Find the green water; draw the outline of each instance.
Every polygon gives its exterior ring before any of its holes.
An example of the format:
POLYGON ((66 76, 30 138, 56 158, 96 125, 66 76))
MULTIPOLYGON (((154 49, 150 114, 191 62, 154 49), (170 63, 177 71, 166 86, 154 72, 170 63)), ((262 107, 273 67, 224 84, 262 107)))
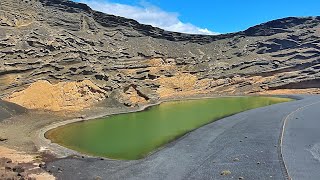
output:
POLYGON ((274 97, 227 97, 221 98, 167 102, 160 105, 154 106, 144 111, 132 113, 116 115, 100 119, 74 123, 59 127, 51 130, 46 133, 46 137, 53 142, 77 151, 88 154, 116 159, 138 159, 143 157, 157 148, 192 130, 226 116, 247 110, 277 103, 291 101, 291 99, 274 97))

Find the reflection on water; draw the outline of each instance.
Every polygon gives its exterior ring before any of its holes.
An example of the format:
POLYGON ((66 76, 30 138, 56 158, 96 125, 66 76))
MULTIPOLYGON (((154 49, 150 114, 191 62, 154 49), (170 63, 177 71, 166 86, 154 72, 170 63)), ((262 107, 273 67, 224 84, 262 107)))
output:
POLYGON ((54 142, 64 146, 84 153, 118 159, 138 159, 143 157, 157 148, 190 131, 203 125, 228 115, 255 108, 269 105, 277 103, 290 101, 290 99, 273 97, 227 97, 225 98, 220 98, 180 101, 168 102, 152 107, 145 111, 140 112, 116 115, 105 118, 83 122, 74 123, 51 130, 46 133, 46 137, 50 139, 54 142))

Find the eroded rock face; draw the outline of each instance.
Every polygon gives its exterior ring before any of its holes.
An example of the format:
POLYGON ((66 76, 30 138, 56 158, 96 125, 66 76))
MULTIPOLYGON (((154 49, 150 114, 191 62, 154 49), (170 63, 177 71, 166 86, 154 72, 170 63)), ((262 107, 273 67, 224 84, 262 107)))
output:
MULTIPOLYGON (((44 80, 54 84, 64 82, 74 83, 88 80, 105 92, 98 95, 98 99, 111 97, 128 106, 133 106, 156 101, 160 99, 205 93, 222 94, 234 94, 259 93, 270 90, 287 89, 319 88, 320 71, 320 17, 286 18, 272 21, 252 27, 242 32, 215 36, 199 35, 191 35, 165 31, 151 26, 140 24, 136 21, 94 11, 85 5, 65 0, 0 0, 0 97, 9 99, 13 99, 12 92, 17 92, 25 89, 33 83, 44 80)), ((70 102, 77 104, 76 101, 57 102, 72 106, 70 102)), ((45 104, 40 106, 30 103, 29 107, 42 108, 45 104)))

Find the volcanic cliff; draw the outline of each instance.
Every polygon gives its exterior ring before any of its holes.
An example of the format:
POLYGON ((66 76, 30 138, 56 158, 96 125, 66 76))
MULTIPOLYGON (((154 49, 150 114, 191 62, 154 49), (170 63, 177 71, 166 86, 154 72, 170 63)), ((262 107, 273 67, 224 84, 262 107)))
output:
POLYGON ((100 101, 111 99, 125 106, 134 106, 151 102, 156 102, 163 99, 201 94, 244 94, 280 92, 279 89, 287 93, 298 92, 318 92, 320 85, 320 17, 290 17, 272 21, 252 27, 241 32, 211 36, 205 35, 193 35, 167 31, 147 25, 140 24, 134 20, 106 14, 92 10, 87 5, 64 0, 0 0, 0 97, 28 108, 55 110, 75 110, 90 106, 100 101))

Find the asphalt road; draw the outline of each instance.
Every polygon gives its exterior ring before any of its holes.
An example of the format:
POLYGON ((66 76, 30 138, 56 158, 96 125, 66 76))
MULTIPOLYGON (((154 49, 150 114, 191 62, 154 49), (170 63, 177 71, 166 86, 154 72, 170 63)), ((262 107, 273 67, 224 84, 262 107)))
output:
POLYGON ((60 159, 53 162, 49 163, 47 169, 51 172, 59 179, 135 179, 168 179, 172 180, 187 179, 288 179, 288 174, 295 179, 319 179, 320 175, 319 155, 320 147, 320 132, 319 128, 320 123, 317 119, 319 112, 319 104, 309 105, 311 104, 320 101, 320 96, 299 96, 302 100, 279 104, 247 111, 220 120, 202 127, 167 145, 167 146, 144 159, 134 161, 108 160, 97 158, 76 157, 60 159), (280 145, 282 134, 283 123, 286 118, 286 123, 284 134, 283 148, 280 145), (225 175, 221 175, 221 171, 230 171, 232 174, 225 175), (283 153, 282 157, 281 149, 283 153))

